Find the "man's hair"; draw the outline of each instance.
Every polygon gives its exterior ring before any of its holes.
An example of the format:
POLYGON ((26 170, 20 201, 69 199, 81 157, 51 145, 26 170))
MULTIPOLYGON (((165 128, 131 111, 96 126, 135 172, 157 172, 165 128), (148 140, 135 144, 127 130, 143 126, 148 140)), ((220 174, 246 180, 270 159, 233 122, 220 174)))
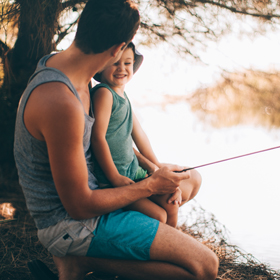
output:
POLYGON ((134 57, 134 61, 135 59, 135 45, 131 42, 127 45, 127 49, 132 49, 134 57))
POLYGON ((75 44, 80 50, 86 54, 95 53, 101 53, 107 50, 111 47, 118 44, 130 42, 138 29, 140 21, 139 13, 136 5, 129 0, 89 0, 86 5, 82 13, 78 23, 78 26, 75 38, 75 44))

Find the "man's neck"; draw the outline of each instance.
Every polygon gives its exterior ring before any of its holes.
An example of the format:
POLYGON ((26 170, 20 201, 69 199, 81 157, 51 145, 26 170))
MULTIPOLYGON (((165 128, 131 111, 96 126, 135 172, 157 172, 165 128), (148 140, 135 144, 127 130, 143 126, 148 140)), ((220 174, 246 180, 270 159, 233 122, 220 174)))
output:
POLYGON ((73 44, 69 48, 65 50, 50 58, 47 62, 47 66, 55 68, 59 70, 65 74, 71 81, 73 85, 77 88, 83 87, 89 83, 91 79, 95 74, 103 69, 110 59, 110 57, 107 52, 102 53, 98 54, 88 54, 90 55, 85 54, 73 44))

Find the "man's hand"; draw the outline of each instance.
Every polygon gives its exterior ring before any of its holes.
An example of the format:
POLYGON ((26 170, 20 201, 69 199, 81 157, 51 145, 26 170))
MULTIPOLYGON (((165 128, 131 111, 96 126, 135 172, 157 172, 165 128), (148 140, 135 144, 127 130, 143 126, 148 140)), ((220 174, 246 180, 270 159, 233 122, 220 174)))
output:
POLYGON ((114 187, 128 186, 126 185, 134 184, 135 182, 129 178, 125 176, 123 176, 119 174, 118 176, 114 177, 113 181, 112 179, 111 182, 114 187))
POLYGON ((176 190, 179 186, 182 180, 185 180, 190 178, 190 173, 189 171, 180 173, 176 173, 173 171, 179 171, 185 168, 180 166, 174 165, 165 165, 165 166, 159 169, 151 176, 144 181, 149 180, 151 183, 149 187, 152 194, 156 194, 160 195, 165 194, 172 194, 176 192, 176 190))

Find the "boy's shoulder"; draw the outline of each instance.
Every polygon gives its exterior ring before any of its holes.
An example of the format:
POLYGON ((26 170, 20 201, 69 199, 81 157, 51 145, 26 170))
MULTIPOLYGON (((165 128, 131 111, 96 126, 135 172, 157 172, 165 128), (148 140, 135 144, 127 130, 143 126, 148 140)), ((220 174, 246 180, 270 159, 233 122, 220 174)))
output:
POLYGON ((95 93, 98 89, 105 88, 112 92, 113 91, 110 87, 110 86, 104 83, 100 83, 96 85, 90 90, 91 95, 92 94, 95 93))
POLYGON ((100 83, 96 85, 90 90, 90 94, 92 98, 97 92, 100 93, 108 93, 106 94, 110 93, 114 98, 117 93, 107 84, 103 83, 100 83))

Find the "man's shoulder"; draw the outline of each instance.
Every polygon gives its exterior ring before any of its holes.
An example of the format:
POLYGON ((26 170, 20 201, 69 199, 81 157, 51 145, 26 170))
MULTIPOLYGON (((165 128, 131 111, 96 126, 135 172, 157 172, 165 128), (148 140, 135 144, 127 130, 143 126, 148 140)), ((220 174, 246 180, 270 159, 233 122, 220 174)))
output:
POLYGON ((62 119, 66 124, 74 119, 76 123, 79 119, 82 123, 84 120, 84 112, 83 107, 79 100, 74 94, 65 84, 58 82, 52 82, 48 83, 42 84, 40 86, 36 87, 30 96, 25 109, 25 113, 26 121, 35 126, 39 131, 42 125, 45 125, 55 127, 58 122, 62 119))
POLYGON ((38 86, 34 89, 32 93, 32 97, 35 101, 36 102, 40 103, 43 107, 47 107, 50 106, 54 108, 63 106, 62 107, 66 106, 66 108, 69 107, 78 108, 82 107, 82 106, 80 102, 74 93, 70 90, 68 86, 61 82, 48 82, 50 83, 45 83, 38 86))

